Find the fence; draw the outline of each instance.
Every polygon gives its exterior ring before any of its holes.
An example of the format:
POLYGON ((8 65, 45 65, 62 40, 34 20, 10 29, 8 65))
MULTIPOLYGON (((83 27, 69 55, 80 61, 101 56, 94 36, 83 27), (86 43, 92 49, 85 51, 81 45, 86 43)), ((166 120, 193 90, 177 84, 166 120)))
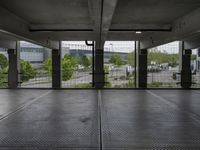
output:
POLYGON ((147 87, 150 88, 179 88, 180 86, 180 74, 178 69, 168 70, 170 69, 161 70, 155 69, 157 70, 153 69, 152 70, 148 70, 147 83, 147 87))

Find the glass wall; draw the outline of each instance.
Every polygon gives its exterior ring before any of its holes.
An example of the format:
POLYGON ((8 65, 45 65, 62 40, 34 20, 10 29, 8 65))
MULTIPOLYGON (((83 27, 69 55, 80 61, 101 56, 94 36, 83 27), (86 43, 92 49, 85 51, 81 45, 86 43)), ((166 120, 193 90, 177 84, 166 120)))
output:
POLYGON ((7 88, 8 86, 8 56, 7 49, 3 48, 0 48, 0 88, 7 88))
POLYGON ((51 57, 51 50, 34 44, 22 41, 20 43, 20 83, 19 87, 28 88, 50 88, 52 87, 51 70, 51 61, 50 63, 51 57))
POLYGON ((62 66, 62 88, 91 88, 92 86, 92 46, 87 46, 85 43, 85 41, 63 41, 62 44, 62 58, 61 62, 62 66))
POLYGON ((135 54, 134 41, 106 41, 104 48, 104 69, 106 74, 105 75, 105 82, 106 80, 105 88, 135 88, 135 54))
POLYGON ((179 43, 177 42, 173 42, 167 44, 150 49, 148 49, 148 76, 147 81, 148 79, 148 83, 147 87, 150 88, 176 88, 180 87, 180 79, 179 60, 179 43))

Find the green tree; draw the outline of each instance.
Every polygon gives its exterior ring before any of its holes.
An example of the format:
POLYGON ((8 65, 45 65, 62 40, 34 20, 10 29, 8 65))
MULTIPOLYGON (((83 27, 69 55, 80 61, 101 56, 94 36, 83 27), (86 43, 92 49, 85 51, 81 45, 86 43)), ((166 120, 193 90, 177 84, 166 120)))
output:
POLYGON ((33 68, 31 64, 27 61, 23 60, 20 61, 20 66, 21 80, 23 82, 30 80, 28 79, 33 79, 37 74, 37 73, 36 69, 33 68))
POLYGON ((0 87, 5 87, 6 86, 7 78, 8 77, 6 73, 8 72, 8 61, 5 55, 1 54, 0 55, 0 87))
POLYGON ((89 60, 87 56, 83 55, 85 56, 83 56, 80 58, 81 60, 80 59, 81 63, 79 64, 81 64, 85 67, 89 67, 91 65, 91 61, 89 60))
POLYGON ((104 87, 107 88, 111 88, 112 86, 111 81, 110 83, 108 77, 109 71, 109 67, 105 65, 104 66, 105 78, 105 82, 104 87))
POLYGON ((8 69, 6 68, 2 69, 0 69, 0 87, 4 87, 8 84, 6 84, 7 80, 7 76, 8 77, 6 73, 8 72, 8 69))
MULTIPOLYGON (((65 81, 70 80, 73 75, 77 62, 76 59, 68 54, 64 54, 66 55, 63 57, 61 62, 62 66, 62 80, 65 81)), ((52 60, 51 58, 47 58, 49 59, 45 60, 43 65, 44 71, 45 69, 48 73, 49 72, 50 75, 52 75, 52 60)))
POLYGON ((132 53, 128 53, 126 57, 127 57, 128 64, 133 67, 135 66, 135 52, 130 52, 132 53))
POLYGON ((74 57, 70 56, 69 54, 65 54, 64 58, 62 60, 62 80, 65 81, 70 80, 73 75, 76 65, 76 61, 74 57))
POLYGON ((44 71, 45 69, 50 75, 51 77, 52 71, 52 60, 53 59, 49 58, 45 60, 43 64, 44 71))
POLYGON ((197 60, 197 55, 192 54, 191 56, 191 60, 197 60))
POLYGON ((170 64, 168 65, 175 66, 176 66, 179 58, 178 54, 172 54, 165 52, 167 51, 162 52, 156 49, 151 49, 148 53, 148 65, 150 65, 152 61, 156 62, 157 64, 168 63, 170 64))
POLYGON ((8 61, 5 55, 1 54, 0 55, 0 69, 3 69, 7 67, 8 65, 8 61))
POLYGON ((109 62, 115 65, 120 66, 123 64, 122 60, 119 55, 113 54, 110 59, 109 62))

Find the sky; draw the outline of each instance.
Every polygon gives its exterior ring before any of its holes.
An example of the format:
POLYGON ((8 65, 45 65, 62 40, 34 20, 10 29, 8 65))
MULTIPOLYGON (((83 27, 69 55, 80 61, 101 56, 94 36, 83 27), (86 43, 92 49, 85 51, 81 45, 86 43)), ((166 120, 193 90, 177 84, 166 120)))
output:
MULTIPOLYGON (((133 51, 134 51, 134 41, 106 41, 104 48, 105 51, 116 52, 125 52, 129 53, 133 51)), ((159 46, 158 45, 157 49, 163 52, 165 51, 169 53, 178 53, 179 50, 178 47, 179 44, 178 41, 174 41, 176 42, 173 42, 159 46)), ((70 47, 72 49, 85 49, 87 50, 88 48, 91 49, 91 47, 86 46, 85 41, 63 41, 63 46, 66 47, 70 47)), ((28 43, 30 42, 21 41, 21 44, 25 45, 23 46, 32 47, 32 46, 41 47, 34 44, 28 43)), ((193 54, 196 54, 196 51, 193 51, 193 54)))
MULTIPOLYGON (((134 49, 134 41, 106 41, 104 48, 105 51, 123 52, 125 52, 129 53, 133 51, 134 51, 135 47, 134 49)), ((165 51, 169 53, 178 53, 178 42, 174 42, 160 46, 157 47, 157 49, 161 51, 165 51)), ((63 43, 65 46, 70 45, 72 45, 69 47, 75 47, 75 45, 83 45, 81 44, 85 45, 85 42, 83 41, 64 41, 63 43)))

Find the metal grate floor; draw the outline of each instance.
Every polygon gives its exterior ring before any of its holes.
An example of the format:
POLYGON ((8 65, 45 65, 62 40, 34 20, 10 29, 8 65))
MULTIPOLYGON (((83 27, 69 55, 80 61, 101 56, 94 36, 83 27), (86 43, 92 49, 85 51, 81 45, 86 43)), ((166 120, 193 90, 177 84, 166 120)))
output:
POLYGON ((195 150, 200 149, 200 98, 200 91, 188 90, 27 90, 0 90, 0 150, 97 150, 101 149, 106 150, 181 150, 195 150))

